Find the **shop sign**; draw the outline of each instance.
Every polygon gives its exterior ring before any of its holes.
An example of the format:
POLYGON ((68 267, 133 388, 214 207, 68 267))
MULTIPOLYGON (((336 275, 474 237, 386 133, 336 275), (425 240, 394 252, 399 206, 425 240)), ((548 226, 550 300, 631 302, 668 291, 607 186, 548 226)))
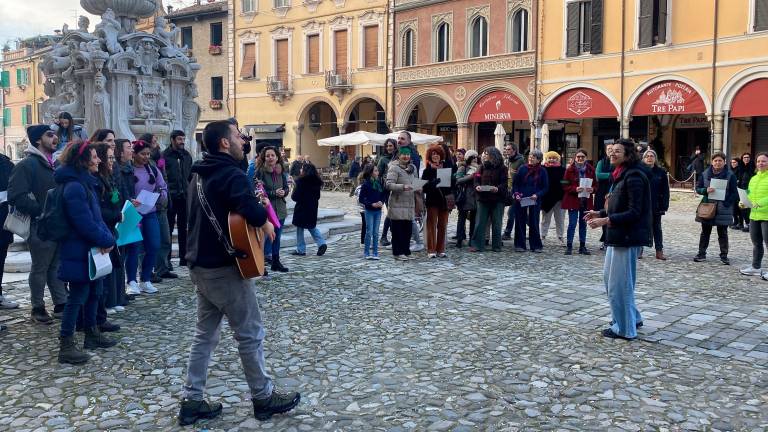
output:
POLYGON ((704 128, 710 128, 710 123, 706 116, 682 116, 677 119, 675 128, 681 129, 704 128))
POLYGON ((567 100, 567 110, 579 116, 581 116, 592 108, 593 104, 592 97, 581 91, 579 91, 570 96, 567 100))
POLYGON ((457 133, 459 128, 455 125, 437 125, 438 133, 457 133))
POLYGON ((603 94, 593 89, 581 87, 566 91, 556 97, 547 107, 543 115, 544 120, 557 120, 590 118, 616 118, 619 114, 614 104, 603 94))
POLYGON ((701 96, 691 87, 683 82, 670 80, 661 82, 652 86, 641 95, 636 102, 633 111, 633 115, 653 115, 676 114, 703 114, 706 110, 701 96))
POLYGON ((468 120, 473 123, 484 122, 510 122, 516 120, 528 120, 529 117, 526 109, 520 100, 514 94, 504 91, 495 91, 484 96, 476 103, 471 112, 468 120))

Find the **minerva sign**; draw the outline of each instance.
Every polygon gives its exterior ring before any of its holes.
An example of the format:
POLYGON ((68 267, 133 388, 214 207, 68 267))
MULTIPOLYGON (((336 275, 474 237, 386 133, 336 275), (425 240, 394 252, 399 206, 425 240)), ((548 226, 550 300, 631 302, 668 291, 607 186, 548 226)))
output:
POLYGON ((635 103, 632 114, 637 115, 689 114, 704 114, 706 110, 704 103, 700 95, 691 86, 679 81, 670 80, 661 82, 654 85, 649 88, 639 97, 635 103))
POLYGON ((528 120, 529 118, 527 111, 523 104, 514 94, 504 91, 495 91, 484 96, 476 103, 471 112, 468 120, 473 123, 484 122, 508 122, 516 120, 528 120))

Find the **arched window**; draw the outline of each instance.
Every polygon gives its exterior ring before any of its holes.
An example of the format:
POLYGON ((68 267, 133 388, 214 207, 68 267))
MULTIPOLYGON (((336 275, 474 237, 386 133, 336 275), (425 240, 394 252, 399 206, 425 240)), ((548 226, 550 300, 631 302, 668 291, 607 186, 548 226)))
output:
POLYGON ((413 29, 408 29, 403 33, 402 48, 402 66, 413 66, 414 64, 415 35, 413 29))
POLYGON ((448 23, 443 23, 439 25, 436 34, 436 43, 435 47, 436 51, 436 62, 445 62, 450 60, 450 27, 448 23))
POLYGON ((471 26, 471 34, 470 57, 479 57, 488 55, 488 25, 487 20, 481 16, 473 19, 471 26))
POLYGON ((513 14, 511 21, 511 52, 520 52, 528 50, 529 17, 528 10, 521 9, 513 14))

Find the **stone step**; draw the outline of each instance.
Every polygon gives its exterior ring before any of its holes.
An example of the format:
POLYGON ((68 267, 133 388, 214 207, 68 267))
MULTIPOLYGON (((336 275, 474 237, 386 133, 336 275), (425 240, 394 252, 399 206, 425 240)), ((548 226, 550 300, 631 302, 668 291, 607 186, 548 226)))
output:
MULTIPOLYGON (((319 221, 317 226, 324 238, 328 239, 330 237, 353 232, 359 232, 362 224, 360 217, 350 216, 344 216, 342 211, 339 218, 338 211, 333 210, 325 215, 331 215, 319 221)), ((30 271, 31 265, 31 259, 28 250, 18 250, 14 251, 9 251, 6 260, 4 270, 7 273, 26 273, 30 271)), ((281 244, 281 249, 291 249, 296 247, 296 240, 295 227, 290 226, 282 233, 281 244)), ((305 230, 305 241, 309 246, 314 244, 310 234, 305 230)), ((172 257, 178 257, 178 246, 175 241, 172 245, 172 257)))

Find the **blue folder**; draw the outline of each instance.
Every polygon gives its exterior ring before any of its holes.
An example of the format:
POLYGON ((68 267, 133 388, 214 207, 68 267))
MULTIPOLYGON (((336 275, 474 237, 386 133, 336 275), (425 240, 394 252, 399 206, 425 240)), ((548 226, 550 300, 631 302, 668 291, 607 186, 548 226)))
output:
POLYGON ((143 238, 139 224, 142 219, 142 217, 131 202, 132 201, 126 201, 122 209, 123 221, 116 224, 117 238, 116 242, 117 246, 122 246, 133 243, 138 242, 143 240, 143 238))

